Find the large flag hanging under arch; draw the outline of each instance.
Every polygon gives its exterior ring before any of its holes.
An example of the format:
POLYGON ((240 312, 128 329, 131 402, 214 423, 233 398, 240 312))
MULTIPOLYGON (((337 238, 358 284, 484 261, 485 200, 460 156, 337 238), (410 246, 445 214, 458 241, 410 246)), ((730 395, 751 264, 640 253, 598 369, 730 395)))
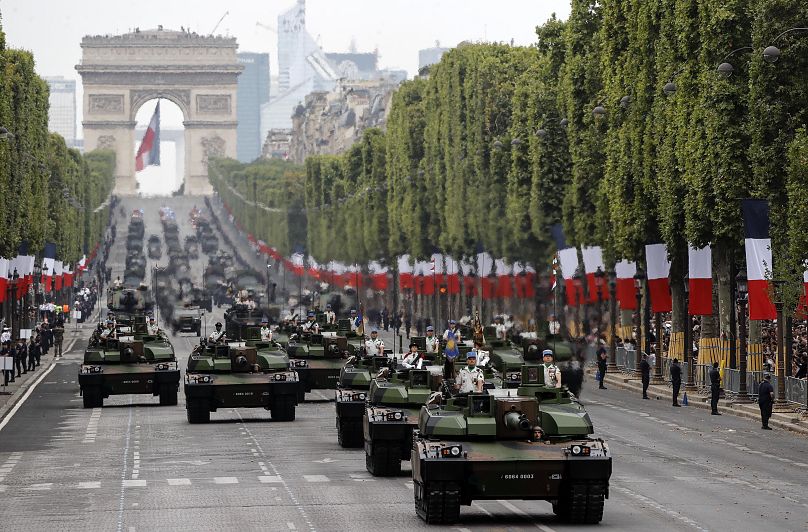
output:
POLYGON ((148 127, 144 135, 136 156, 136 171, 141 171, 147 166, 160 166, 160 103, 158 99, 155 110, 148 127))

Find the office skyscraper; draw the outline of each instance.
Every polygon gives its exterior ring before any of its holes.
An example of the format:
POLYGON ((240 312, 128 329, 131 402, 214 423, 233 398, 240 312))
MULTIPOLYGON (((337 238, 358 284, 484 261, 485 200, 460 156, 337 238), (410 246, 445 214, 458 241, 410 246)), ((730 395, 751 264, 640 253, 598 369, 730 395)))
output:
POLYGON ((269 55, 265 53, 252 53, 247 52, 238 54, 238 60, 245 67, 238 79, 237 104, 238 125, 237 130, 237 159, 242 162, 251 162, 260 156, 264 140, 261 130, 261 106, 268 102, 270 96, 269 81, 270 77, 269 66, 269 55))
POLYGON ((67 79, 61 76, 45 77, 50 89, 48 127, 50 131, 60 134, 65 140, 68 147, 75 147, 77 138, 76 81, 67 79))

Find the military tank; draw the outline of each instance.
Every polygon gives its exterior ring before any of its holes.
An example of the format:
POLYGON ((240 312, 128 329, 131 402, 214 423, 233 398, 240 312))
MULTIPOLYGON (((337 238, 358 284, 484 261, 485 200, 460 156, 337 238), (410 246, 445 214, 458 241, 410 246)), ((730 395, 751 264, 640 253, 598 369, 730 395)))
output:
POLYGON ((269 343, 259 343, 249 346, 243 343, 235 343, 222 345, 204 342, 195 348, 188 360, 184 384, 187 418, 190 423, 206 423, 210 421, 210 413, 222 408, 263 408, 270 411, 273 421, 294 421, 299 384, 297 374, 290 366, 289 360, 283 350, 269 343))
POLYGON ((118 289, 110 290, 108 297, 108 309, 116 313, 117 325, 116 338, 101 338, 96 332, 90 342, 79 370, 78 380, 85 408, 101 407, 105 398, 112 395, 133 394, 151 394, 160 398, 160 405, 176 405, 180 375, 173 347, 164 335, 147 335, 145 312, 149 305, 145 289, 118 289))
POLYGON ((412 473, 416 513, 426 522, 450 524, 458 521, 461 505, 469 505, 475 500, 549 500, 555 512, 564 522, 594 524, 601 521, 612 468, 612 458, 606 441, 591 437, 593 425, 585 409, 566 389, 545 386, 543 366, 526 365, 522 368, 521 385, 516 391, 502 389, 450 399, 443 404, 435 397, 421 409, 411 451, 412 473))
POLYGON ((347 339, 334 333, 316 334, 309 334, 302 333, 290 335, 286 349, 292 366, 298 373, 300 379, 299 400, 304 400, 305 394, 315 389, 336 389, 342 367, 348 355, 348 346, 347 339))
POLYGON ((364 414, 367 395, 372 378, 383 368, 388 366, 390 360, 385 356, 352 356, 340 370, 339 380, 335 394, 336 424, 339 445, 345 448, 358 448, 363 446, 362 429, 362 419, 364 414))
POLYGON ((421 407, 442 382, 442 367, 433 366, 426 369, 416 370, 385 371, 378 374, 371 382, 362 421, 362 425, 367 471, 376 476, 395 476, 401 472, 401 460, 409 460, 413 431, 417 426, 419 412, 421 407))

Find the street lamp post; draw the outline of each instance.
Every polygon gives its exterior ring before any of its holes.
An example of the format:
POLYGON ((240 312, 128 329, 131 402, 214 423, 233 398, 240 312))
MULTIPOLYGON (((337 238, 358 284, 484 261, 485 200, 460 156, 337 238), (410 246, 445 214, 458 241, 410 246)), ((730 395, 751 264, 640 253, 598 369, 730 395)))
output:
POLYGON ((636 305, 636 318, 635 322, 636 328, 635 355, 636 356, 635 367, 635 372, 639 372, 641 360, 642 344, 641 342, 642 338, 642 288, 645 275, 641 268, 637 267, 637 271, 634 276, 636 305))
POLYGON ((687 275, 684 280, 684 288, 685 302, 684 300, 685 315, 683 359, 687 364, 687 382, 685 386, 686 391, 696 391, 695 378, 695 363, 693 359, 692 338, 692 322, 689 313, 689 278, 687 275))
POLYGON ((652 381, 655 384, 660 384, 664 382, 662 368, 663 338, 663 334, 662 313, 656 311, 655 316, 656 340, 655 367, 652 381))
POLYGON ((746 323, 746 309, 748 290, 748 281, 745 273, 741 267, 736 277, 738 316, 739 361, 739 390, 737 400, 740 403, 746 403, 750 402, 747 386, 747 379, 748 353, 746 323))
POLYGON ((777 412, 783 412, 789 410, 785 397, 785 380, 784 357, 785 352, 783 339, 784 337, 783 309, 784 305, 783 298, 783 281, 773 281, 775 288, 776 299, 775 302, 777 325, 777 387, 773 410, 777 412))
POLYGON ((607 367, 608 371, 617 371, 616 356, 616 320, 617 316, 616 291, 616 287, 617 283, 616 278, 616 274, 614 270, 609 270, 608 275, 608 283, 610 299, 609 305, 610 321, 610 353, 608 365, 607 367))
POLYGON ((778 41, 778 40, 789 33, 803 31, 808 31, 808 28, 802 27, 794 27, 796 28, 791 28, 781 33, 773 39, 772 44, 766 47, 763 52, 763 59, 769 63, 774 63, 778 61, 781 53, 780 49, 773 45, 778 41))
POLYGON ((577 316, 579 325, 578 328, 578 336, 585 337, 584 327, 585 317, 585 307, 583 297, 583 276, 579 268, 573 276, 574 283, 577 297, 578 309, 577 316))
POLYGON ((598 329, 601 330, 603 319, 603 292, 605 281, 605 273, 599 266, 594 274, 595 278, 595 282, 597 301, 598 329))

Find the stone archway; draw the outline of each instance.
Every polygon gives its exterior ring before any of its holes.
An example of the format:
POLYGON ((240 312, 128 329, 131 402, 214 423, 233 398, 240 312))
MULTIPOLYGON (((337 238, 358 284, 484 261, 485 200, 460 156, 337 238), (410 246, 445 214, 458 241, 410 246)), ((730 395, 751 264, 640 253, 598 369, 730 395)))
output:
POLYGON ((140 31, 117 36, 85 36, 82 41, 82 61, 76 68, 83 81, 84 144, 87 151, 99 148, 115 149, 117 156, 115 193, 122 195, 137 194, 133 152, 136 139, 134 134, 136 113, 144 103, 155 98, 165 98, 176 104, 183 113, 185 132, 185 193, 191 195, 206 195, 212 192, 207 173, 207 162, 210 157, 221 156, 236 158, 237 96, 237 79, 243 68, 236 59, 237 43, 234 38, 203 36, 194 33, 160 30, 140 31))

